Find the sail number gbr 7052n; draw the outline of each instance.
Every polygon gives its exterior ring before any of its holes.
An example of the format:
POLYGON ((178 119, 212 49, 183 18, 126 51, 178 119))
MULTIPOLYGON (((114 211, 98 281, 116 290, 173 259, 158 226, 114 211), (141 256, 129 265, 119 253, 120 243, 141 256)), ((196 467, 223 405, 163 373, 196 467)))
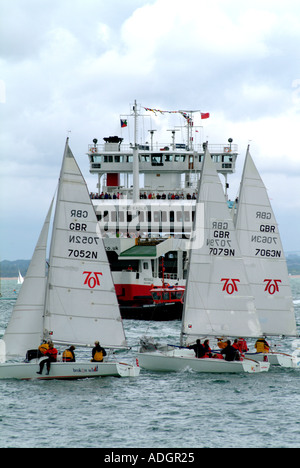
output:
POLYGON ((71 218, 76 218, 70 222, 68 227, 72 234, 69 234, 69 244, 74 244, 76 245, 69 245, 69 247, 76 247, 74 248, 68 248, 68 257, 87 259, 98 259, 98 254, 97 250, 93 250, 93 247, 98 245, 99 241, 98 236, 94 235, 87 235, 87 226, 86 222, 79 222, 77 218, 88 218, 89 214, 87 210, 76 210, 72 209, 70 213, 71 218), (87 251, 86 246, 90 246, 87 251))

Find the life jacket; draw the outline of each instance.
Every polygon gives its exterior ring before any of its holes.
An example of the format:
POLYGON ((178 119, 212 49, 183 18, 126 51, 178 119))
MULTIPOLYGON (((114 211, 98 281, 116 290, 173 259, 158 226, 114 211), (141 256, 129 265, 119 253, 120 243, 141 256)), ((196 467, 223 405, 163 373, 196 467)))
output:
POLYGON ((257 340, 257 341, 255 345, 256 351, 259 353, 268 353, 269 351, 269 347, 264 340, 257 340))
POLYGON ((225 349, 227 346, 227 342, 225 341, 219 341, 217 344, 220 349, 225 349))
POLYGON ((72 353, 69 349, 66 349, 63 353, 62 358, 63 362, 69 362, 73 360, 74 358, 73 354, 72 353))
POLYGON ((247 352, 248 350, 247 344, 245 340, 246 339, 240 338, 239 337, 237 344, 238 348, 237 349, 242 353, 247 352))
POLYGON ((58 352, 57 349, 53 348, 49 348, 46 353, 46 354, 54 360, 58 359, 57 358, 57 356, 58 352))
POLYGON ((42 353, 41 354, 45 355, 47 352, 49 348, 49 344, 45 343, 43 343, 39 346, 38 350, 42 353))
POLYGON ((96 351, 93 358, 94 361, 101 362, 103 361, 103 353, 101 349, 100 351, 96 351))

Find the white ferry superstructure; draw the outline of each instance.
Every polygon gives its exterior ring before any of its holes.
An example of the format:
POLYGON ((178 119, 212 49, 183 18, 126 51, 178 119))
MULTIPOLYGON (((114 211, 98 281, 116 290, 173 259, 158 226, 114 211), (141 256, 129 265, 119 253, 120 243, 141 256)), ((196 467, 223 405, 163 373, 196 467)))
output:
POLYGON ((192 229, 196 206, 197 185, 201 172, 205 145, 207 144, 218 171, 224 178, 224 189, 226 197, 228 186, 227 177, 235 171, 237 148, 230 137, 226 144, 214 144, 202 143, 195 145, 193 139, 193 111, 180 111, 184 116, 187 132, 187 141, 183 143, 175 142, 176 129, 170 131, 171 143, 153 144, 153 130, 149 130, 151 141, 144 144, 137 144, 137 127, 138 111, 136 101, 133 107, 134 126, 135 130, 134 144, 123 144, 123 138, 116 136, 102 138, 105 144, 99 144, 96 137, 88 147, 88 155, 91 174, 97 175, 98 179, 96 190, 91 192, 91 196, 111 268, 114 283, 123 318, 164 320, 180 318, 181 311, 164 313, 160 311, 158 316, 151 309, 153 302, 150 290, 155 286, 161 286, 162 282, 161 264, 163 259, 165 281, 171 286, 185 286, 188 264, 189 239, 192 229))

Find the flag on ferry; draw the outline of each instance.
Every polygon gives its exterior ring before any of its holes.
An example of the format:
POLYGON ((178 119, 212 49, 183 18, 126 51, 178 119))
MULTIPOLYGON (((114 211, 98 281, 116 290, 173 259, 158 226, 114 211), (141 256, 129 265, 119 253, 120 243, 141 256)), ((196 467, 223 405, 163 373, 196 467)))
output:
POLYGON ((127 120, 120 119, 121 127, 122 128, 127 127, 127 120))
POLYGON ((210 117, 210 113, 201 113, 201 119, 206 119, 210 117))

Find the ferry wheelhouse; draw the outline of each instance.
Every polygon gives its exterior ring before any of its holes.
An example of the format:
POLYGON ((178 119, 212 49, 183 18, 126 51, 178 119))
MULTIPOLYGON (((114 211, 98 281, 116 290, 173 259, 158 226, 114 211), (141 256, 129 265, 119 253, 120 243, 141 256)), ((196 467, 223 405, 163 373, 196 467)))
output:
MULTIPOLYGON (((102 144, 95 138, 88 148, 90 173, 97 175, 97 185, 91 196, 110 264, 117 295, 123 317, 128 318, 161 320, 179 318, 180 313, 173 316, 169 311, 164 319, 163 308, 159 307, 153 295, 153 289, 162 287, 162 273, 160 265, 164 261, 164 277, 170 286, 184 288, 187 274, 189 243, 196 207, 197 186, 201 171, 206 143, 195 144, 193 138, 193 124, 195 111, 179 111, 184 117, 187 136, 186 143, 176 141, 176 129, 169 131, 171 141, 167 143, 154 143, 154 130, 149 130, 151 140, 142 144, 137 144, 137 122, 139 111, 135 102, 133 108, 134 129, 134 144, 123 144, 123 138, 116 136, 105 137, 102 144)), ((225 144, 207 144, 218 171, 224 178, 224 186, 227 197, 228 176, 234 172, 237 155, 237 146, 230 137, 225 144)))

